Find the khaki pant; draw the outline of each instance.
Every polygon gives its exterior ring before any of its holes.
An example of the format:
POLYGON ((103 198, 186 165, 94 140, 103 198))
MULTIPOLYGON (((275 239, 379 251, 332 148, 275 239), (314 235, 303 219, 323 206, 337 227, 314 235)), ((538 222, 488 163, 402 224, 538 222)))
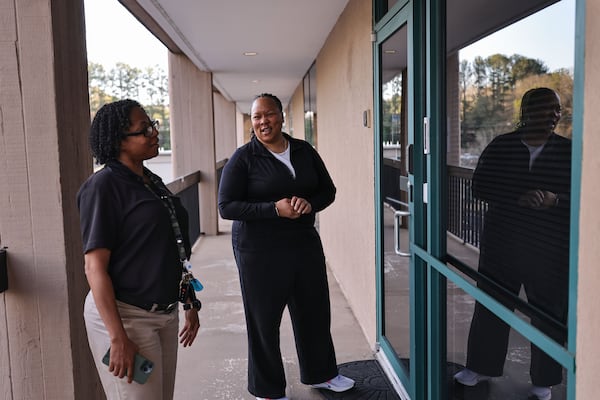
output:
POLYGON ((120 379, 108 371, 108 367, 101 362, 110 345, 109 335, 95 305, 91 291, 86 298, 84 310, 84 316, 89 344, 107 399, 112 400, 138 399, 143 400, 167 400, 173 398, 178 344, 178 310, 167 314, 159 312, 153 313, 125 303, 117 301, 118 310, 129 339, 136 343, 139 348, 139 353, 154 363, 153 371, 146 383, 142 385, 135 382, 127 383, 127 378, 120 379))

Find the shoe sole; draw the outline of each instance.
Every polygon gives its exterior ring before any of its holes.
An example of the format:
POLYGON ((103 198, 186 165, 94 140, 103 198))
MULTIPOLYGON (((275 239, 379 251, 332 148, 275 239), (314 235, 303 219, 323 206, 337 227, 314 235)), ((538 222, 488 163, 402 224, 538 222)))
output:
POLYGON ((352 389, 354 386, 354 384, 350 386, 346 387, 334 387, 333 385, 327 384, 316 384, 314 385, 309 385, 313 388, 318 389, 324 389, 339 393, 342 392, 352 389))

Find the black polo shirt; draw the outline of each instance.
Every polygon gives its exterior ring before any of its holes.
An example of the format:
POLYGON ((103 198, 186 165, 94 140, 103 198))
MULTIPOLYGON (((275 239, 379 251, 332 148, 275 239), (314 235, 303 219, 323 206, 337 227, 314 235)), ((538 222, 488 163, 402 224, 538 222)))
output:
MULTIPOLYGON (((79 211, 84 253, 97 248, 108 248, 111 252, 108 273, 112 281, 117 299, 122 295, 142 302, 171 303, 176 301, 178 296, 178 285, 181 278, 181 264, 168 211, 162 201, 146 188, 141 177, 137 175, 118 161, 109 161, 104 168, 90 176, 80 189, 77 196, 79 211)), ((187 213, 176 196, 173 197, 179 222, 186 244, 186 249, 189 255, 189 247, 187 213)))

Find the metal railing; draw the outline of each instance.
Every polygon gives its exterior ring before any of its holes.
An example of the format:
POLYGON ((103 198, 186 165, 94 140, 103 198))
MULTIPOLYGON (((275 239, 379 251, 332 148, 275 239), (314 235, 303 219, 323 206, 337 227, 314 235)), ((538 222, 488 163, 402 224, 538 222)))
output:
POLYGON ((192 244, 200 237, 200 215, 199 192, 198 185, 201 175, 200 170, 176 179, 166 185, 169 190, 180 198, 183 206, 188 211, 189 221, 188 232, 190 241, 192 244))
MULTIPOLYGON (((479 248, 480 241, 480 233, 483 226, 483 217, 487 209, 487 203, 477 199, 472 195, 471 183, 474 169, 452 166, 447 166, 448 176, 448 213, 447 230, 464 242, 479 248)), ((402 175, 399 161, 384 158, 383 163, 382 186, 383 190, 382 197, 393 206, 407 202, 406 191, 401 188, 402 175)))
MULTIPOLYGON (((199 238, 202 233, 200 227, 200 222, 201 218, 200 211, 200 207, 199 184, 201 180, 201 171, 196 171, 182 177, 177 178, 166 185, 170 191, 180 197, 182 204, 187 210, 189 217, 189 227, 188 231, 190 240, 192 244, 199 238)), ((228 159, 224 159, 217 162, 215 166, 217 183, 219 183, 223 167, 228 159)))
POLYGON ((480 235, 483 224, 483 219, 484 215, 487 210, 487 203, 481 200, 476 199, 473 195, 471 185, 474 170, 467 168, 452 166, 448 166, 448 223, 447 230, 451 233, 459 238, 464 242, 479 248, 480 241, 480 235))

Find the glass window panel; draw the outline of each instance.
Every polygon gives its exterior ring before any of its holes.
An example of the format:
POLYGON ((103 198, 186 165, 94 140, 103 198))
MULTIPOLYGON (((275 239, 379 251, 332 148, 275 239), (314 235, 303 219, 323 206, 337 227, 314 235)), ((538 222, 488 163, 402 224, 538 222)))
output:
POLYGON ((376 21, 380 21, 385 15, 395 4, 399 2, 399 0, 378 0, 374 2, 375 8, 375 19, 376 21))
MULTIPOLYGON (((575 0, 525 2, 513 0, 478 2, 467 0, 447 0, 448 49, 447 68, 447 112, 448 215, 447 250, 449 263, 474 281, 477 286, 559 343, 565 345, 567 332, 570 220, 571 154, 575 0)), ((503 324, 499 324, 482 308, 473 309, 473 300, 465 301, 464 307, 449 304, 448 329, 449 359, 461 365, 482 357, 490 363, 492 348, 500 348, 494 371, 488 369, 487 375, 504 376, 512 389, 489 398, 518 398, 522 381, 531 383, 529 346, 518 345, 524 340, 498 334, 509 329, 503 324), (523 354, 514 364, 524 365, 524 374, 511 376, 511 358, 523 354), (478 338, 485 338, 485 346, 477 346, 478 338), (510 392, 512 397, 502 397, 510 392)), ((560 374, 545 381, 543 386, 561 386, 565 383, 560 374)))
POLYGON ((408 138, 406 113, 407 103, 406 89, 407 79, 407 29, 404 25, 381 45, 381 89, 382 97, 380 105, 382 126, 380 131, 382 146, 382 165, 381 182, 382 214, 383 266, 383 334, 390 343, 403 366, 408 370, 410 355, 410 315, 408 237, 408 221, 406 216, 408 208, 408 196, 406 183, 408 178, 406 148, 408 138))
MULTIPOLYGON (((478 334, 476 328, 471 328, 471 323, 476 303, 474 299, 450 282, 447 288, 447 312, 448 326, 447 339, 448 381, 449 399, 476 400, 519 400, 529 398, 533 386, 529 368, 534 369, 538 386, 543 386, 542 379, 561 379, 561 383, 551 386, 551 400, 566 400, 566 374, 563 368, 537 348, 533 347, 536 358, 532 365, 532 343, 513 330, 500 323, 493 334, 484 336, 478 334), (471 386, 458 384, 453 380, 453 376, 469 364, 480 363, 479 367, 489 368, 488 373, 496 376, 471 386), (480 357, 472 355, 467 362, 467 347, 481 347, 480 357), (502 343, 506 343, 506 348, 502 343)), ((477 311, 484 312, 494 323, 499 324, 485 308, 477 311)))

